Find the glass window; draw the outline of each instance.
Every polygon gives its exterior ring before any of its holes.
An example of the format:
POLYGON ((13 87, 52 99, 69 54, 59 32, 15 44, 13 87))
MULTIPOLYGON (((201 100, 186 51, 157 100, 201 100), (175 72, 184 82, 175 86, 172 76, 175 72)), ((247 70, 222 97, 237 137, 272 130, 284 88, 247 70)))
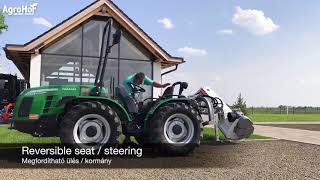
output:
POLYGON ((47 85, 76 84, 80 84, 80 74, 81 58, 79 57, 62 56, 58 55, 49 55, 44 54, 42 55, 41 72, 41 85, 47 85))
MULTIPOLYGON (((101 49, 102 44, 101 43, 103 35, 103 30, 106 24, 106 21, 96 20, 91 20, 84 25, 84 32, 83 37, 84 41, 83 48, 83 56, 90 56, 99 57, 101 49)), ((126 30, 122 29, 122 35, 120 45, 120 58, 140 60, 150 60, 152 56, 151 53, 129 33, 126 30)), ((113 46, 109 55, 109 57, 116 58, 118 57, 118 46, 113 46)), ((119 24, 114 21, 112 29, 112 34, 119 28, 119 24)), ((110 43, 112 43, 113 37, 110 37, 110 43)), ((103 50, 103 56, 105 53, 105 46, 103 50)), ((106 45, 107 39, 105 39, 104 45, 106 45)))
MULTIPOLYGON (((43 50, 41 68, 41 85, 76 84, 94 84, 102 44, 106 45, 107 37, 106 37, 105 42, 102 43, 103 30, 106 24, 107 17, 95 17, 83 24, 83 25, 43 50)), ((115 85, 121 84, 126 77, 137 72, 143 72, 152 79, 152 54, 126 30, 122 29, 122 35, 120 44, 112 47, 106 67, 105 71, 104 82, 105 87, 109 87, 112 76, 115 80, 115 85), (120 46, 120 54, 118 54, 119 50, 120 46)), ((148 91, 144 94, 144 98, 148 98, 151 97, 152 87, 148 86, 143 87, 148 91)), ((112 28, 112 34, 118 29, 122 27, 115 21, 112 28)), ((110 44, 113 41, 113 37, 110 37, 110 44)), ((105 54, 105 46, 103 52, 103 57, 105 54)))
MULTIPOLYGON (((7 79, 0 79, 0 95, 2 95, 2 97, 0 97, 1 98, 8 96, 9 96, 9 91, 10 87, 9 82, 7 79)), ((1 103, 1 99, 0 101, 1 103)))
MULTIPOLYGON (((82 83, 85 84, 93 84, 95 80, 96 73, 99 61, 99 58, 90 58, 84 57, 83 59, 82 78, 82 83)), ((117 85, 118 81, 118 60, 108 59, 105 71, 104 79, 104 83, 105 87, 109 87, 110 86, 111 78, 113 77, 115 80, 115 85, 117 85)))
POLYGON ((6 89, 7 87, 8 80, 2 79, 0 79, 0 89, 6 89))
MULTIPOLYGON (((103 32, 106 22, 104 21, 92 20, 87 23, 84 26, 83 38, 84 42, 83 47, 83 55, 85 56, 89 56, 100 57, 100 53, 102 44, 103 32)), ((109 55, 109 57, 117 58, 118 56, 118 46, 113 46, 109 55)), ((105 52, 107 40, 107 31, 106 33, 104 44, 103 55, 104 57, 105 53, 105 52)), ((114 22, 112 29, 112 35, 116 30, 118 25, 114 22)), ((113 39, 114 38, 110 37, 110 43, 112 43, 113 39)))
POLYGON ((48 54, 52 54, 71 55, 81 55, 82 37, 82 27, 81 27, 67 35, 58 41, 52 44, 47 48, 44 51, 44 53, 48 54))
POLYGON ((149 51, 145 48, 130 34, 127 31, 123 30, 122 31, 122 35, 120 45, 120 58, 128 59, 145 60, 149 60, 153 57, 152 56, 149 51))
MULTIPOLYGON (((143 61, 122 60, 121 60, 120 61, 120 77, 119 82, 121 86, 123 82, 129 75, 131 75, 135 73, 142 72, 146 75, 152 79, 152 66, 151 62, 143 61)), ((146 91, 143 95, 142 99, 150 98, 152 93, 152 87, 150 86, 145 86, 142 88, 146 89, 146 91)))

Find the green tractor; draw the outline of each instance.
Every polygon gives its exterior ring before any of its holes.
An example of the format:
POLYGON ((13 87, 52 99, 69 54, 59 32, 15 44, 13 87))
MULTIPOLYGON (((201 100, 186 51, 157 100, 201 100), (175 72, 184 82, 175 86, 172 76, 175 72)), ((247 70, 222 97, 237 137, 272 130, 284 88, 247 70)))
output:
MULTIPOLYGON (((123 87, 114 87, 114 83, 110 83, 110 88, 105 88, 103 82, 109 52, 111 47, 119 43, 121 36, 121 30, 117 30, 113 35, 111 31, 112 21, 110 18, 104 28, 102 42, 105 42, 105 35, 107 42, 101 46, 101 52, 94 85, 56 85, 31 88, 23 91, 17 99, 13 118, 14 128, 22 132, 42 137, 59 136, 62 143, 71 144, 77 147, 99 148, 102 145, 113 145, 118 144, 120 135, 123 134, 127 137, 134 136, 140 144, 150 144, 155 145, 159 152, 181 155, 187 154, 193 151, 196 146, 200 143, 203 128, 201 115, 197 104, 194 99, 186 97, 182 95, 183 90, 187 88, 188 84, 184 82, 178 82, 167 88, 161 97, 157 99, 146 99, 144 105, 139 104, 133 95, 129 95, 123 87), (172 94, 175 86, 179 86, 179 93, 176 95, 172 94), (103 49, 107 49, 103 55, 103 49), (111 35, 113 39, 111 44, 111 35)), ((146 90, 135 84, 130 84, 133 90, 133 94, 144 92, 146 90)))

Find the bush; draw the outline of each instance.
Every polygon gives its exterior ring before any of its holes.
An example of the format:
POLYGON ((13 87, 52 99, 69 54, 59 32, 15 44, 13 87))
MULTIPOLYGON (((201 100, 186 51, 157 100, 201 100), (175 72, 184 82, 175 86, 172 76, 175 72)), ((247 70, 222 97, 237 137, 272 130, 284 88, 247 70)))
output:
POLYGON ((2 11, 0 8, 0 35, 3 30, 7 30, 8 27, 5 23, 5 17, 2 13, 2 11))
POLYGON ((234 109, 240 109, 246 116, 247 114, 247 110, 246 101, 244 101, 244 99, 241 94, 241 92, 237 98, 236 102, 230 107, 234 109))

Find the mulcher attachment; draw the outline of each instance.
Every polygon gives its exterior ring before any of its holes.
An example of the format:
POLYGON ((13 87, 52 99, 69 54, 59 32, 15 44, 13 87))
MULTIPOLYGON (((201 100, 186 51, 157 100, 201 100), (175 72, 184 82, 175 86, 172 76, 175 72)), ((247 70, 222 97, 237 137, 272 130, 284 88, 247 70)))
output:
POLYGON ((208 88, 201 88, 196 94, 191 97, 198 103, 199 111, 202 117, 204 126, 209 125, 213 125, 215 129, 215 140, 219 142, 219 136, 218 131, 220 130, 224 135, 227 140, 238 140, 242 139, 247 138, 253 133, 254 129, 252 121, 246 116, 236 111, 230 109, 227 104, 226 104, 218 97, 214 91, 207 87, 208 88))

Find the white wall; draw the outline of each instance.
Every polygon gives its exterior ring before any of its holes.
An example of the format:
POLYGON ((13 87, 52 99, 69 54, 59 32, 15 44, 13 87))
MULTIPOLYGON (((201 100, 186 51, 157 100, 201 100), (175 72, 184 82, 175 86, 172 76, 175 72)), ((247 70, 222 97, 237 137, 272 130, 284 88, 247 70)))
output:
POLYGON ((30 87, 38 87, 40 86, 41 74, 40 76, 41 70, 41 54, 33 54, 31 55, 30 68, 30 87))
MULTIPOLYGON (((161 83, 161 64, 159 63, 153 63, 153 80, 157 82, 161 83)), ((161 89, 157 88, 153 88, 153 96, 154 98, 158 98, 162 93, 161 94, 161 89)))

